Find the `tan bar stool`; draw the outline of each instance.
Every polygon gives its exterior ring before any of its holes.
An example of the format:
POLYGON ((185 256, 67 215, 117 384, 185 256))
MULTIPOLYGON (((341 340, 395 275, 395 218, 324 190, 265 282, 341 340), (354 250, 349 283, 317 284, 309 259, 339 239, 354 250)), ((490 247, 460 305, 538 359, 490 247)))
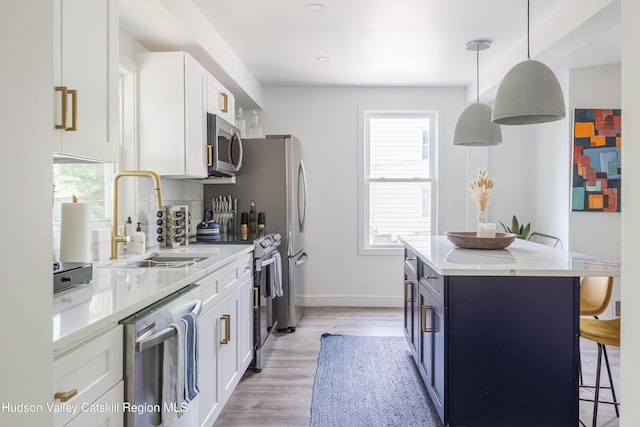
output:
POLYGON ((594 399, 579 399, 585 401, 592 401, 594 404, 592 426, 596 427, 597 417, 598 403, 605 403, 615 405, 616 414, 619 418, 618 404, 615 394, 611 372, 607 361, 607 366, 611 392, 613 398, 613 402, 603 401, 599 402, 600 383, 602 356, 606 345, 620 346, 620 316, 613 319, 600 319, 580 318, 580 337, 596 342, 598 347, 598 352, 596 380, 594 399))

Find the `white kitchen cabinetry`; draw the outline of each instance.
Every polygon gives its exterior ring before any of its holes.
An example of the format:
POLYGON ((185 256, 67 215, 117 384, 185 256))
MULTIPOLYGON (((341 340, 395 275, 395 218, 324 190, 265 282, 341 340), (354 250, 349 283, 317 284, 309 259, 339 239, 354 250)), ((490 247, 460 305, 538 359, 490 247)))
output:
POLYGON ((252 264, 253 257, 250 252, 197 282, 200 286, 203 304, 199 324, 199 389, 200 426, 205 427, 212 426, 252 359, 252 320, 251 310, 253 303, 252 285, 253 281, 252 264))
POLYGON ((207 112, 218 115, 228 122, 235 126, 235 99, 232 93, 228 90, 214 77, 210 74, 207 75, 207 112))
POLYGON ((124 400, 123 371, 123 327, 118 325, 84 344, 61 355, 54 360, 54 398, 51 403, 52 407, 54 426, 77 425, 99 425, 92 421, 102 422, 108 419, 108 426, 121 426, 125 423, 122 408, 124 400), (75 408, 75 411, 63 410, 66 409, 75 408))
POLYGON ((119 151, 118 86, 118 70, 119 30, 116 0, 54 0, 54 72, 55 122, 53 152, 73 156, 111 162, 117 162, 119 151))
POLYGON ((186 52, 151 52, 137 54, 138 71, 140 147, 139 164, 141 169, 153 170, 161 176, 203 178, 207 177, 207 153, 206 149, 207 133, 207 70, 186 52))

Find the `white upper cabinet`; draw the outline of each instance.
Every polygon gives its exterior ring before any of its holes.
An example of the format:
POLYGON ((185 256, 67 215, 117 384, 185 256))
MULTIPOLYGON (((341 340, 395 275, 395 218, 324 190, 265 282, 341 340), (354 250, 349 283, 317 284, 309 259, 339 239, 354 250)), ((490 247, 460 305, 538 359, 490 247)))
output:
POLYGON ((207 75, 207 112, 218 115, 228 122, 235 126, 235 97, 216 79, 210 74, 207 75))
POLYGON ((207 137, 207 70, 186 52, 150 52, 137 54, 138 71, 140 148, 139 168, 152 170, 163 176, 203 178, 207 177, 207 153, 206 149, 207 137))
POLYGON ((52 91, 55 100, 54 135, 53 152, 110 162, 118 161, 119 145, 118 95, 118 25, 117 0, 54 0, 54 87, 52 91))

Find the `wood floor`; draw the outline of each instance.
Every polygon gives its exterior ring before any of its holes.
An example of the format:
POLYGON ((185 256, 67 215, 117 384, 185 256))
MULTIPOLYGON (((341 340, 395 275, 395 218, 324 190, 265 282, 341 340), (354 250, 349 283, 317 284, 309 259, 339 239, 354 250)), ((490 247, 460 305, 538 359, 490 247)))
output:
MULTIPOLYGON (((305 314, 294 333, 278 333, 269 353, 263 356, 263 371, 258 373, 248 370, 215 423, 215 427, 248 426, 300 427, 309 425, 312 390, 320 346, 320 336, 325 333, 367 336, 403 336, 403 312, 401 308, 354 308, 350 307, 324 308, 306 308, 305 314)), ((595 376, 596 347, 589 342, 581 342, 583 370, 586 384, 595 376)), ((611 405, 599 405, 598 426, 616 427, 620 424, 611 405)), ((609 351, 617 392, 619 389, 619 350, 612 346, 609 351)), ((587 426, 591 426, 592 403, 580 402, 580 416, 587 426)), ((602 393, 607 400, 610 395, 606 389, 602 393)))

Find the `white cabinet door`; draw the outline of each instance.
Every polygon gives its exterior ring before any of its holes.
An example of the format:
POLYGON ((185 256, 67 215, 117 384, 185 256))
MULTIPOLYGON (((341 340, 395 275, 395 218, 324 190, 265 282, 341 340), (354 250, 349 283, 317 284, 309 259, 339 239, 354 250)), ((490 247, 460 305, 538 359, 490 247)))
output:
POLYGON ((139 151, 139 165, 141 169, 153 170, 161 176, 205 178, 207 174, 207 153, 206 146, 207 72, 205 68, 185 52, 146 52, 137 54, 138 72, 139 116, 140 142, 139 151))
POLYGON ((240 323, 239 321, 240 309, 240 287, 224 298, 221 304, 220 329, 221 338, 218 349, 219 365, 220 375, 222 383, 222 398, 223 404, 226 403, 242 375, 238 356, 239 352, 239 335, 238 331, 240 323))
POLYGON ((218 115, 231 124, 235 126, 235 99, 233 94, 227 89, 214 77, 210 74, 207 75, 207 112, 218 115))
POLYGON ((242 282, 240 290, 240 305, 239 328, 239 354, 238 354, 241 373, 247 369, 253 358, 253 321, 254 299, 257 295, 255 295, 252 275, 242 282))
POLYGON ((54 59, 55 107, 54 152, 104 161, 114 162, 118 160, 119 146, 118 92, 118 53, 119 49, 117 0, 54 0, 54 59))
POLYGON ((198 377, 200 393, 199 398, 200 426, 205 427, 212 426, 222 409, 220 372, 218 368, 218 348, 221 337, 219 324, 221 315, 221 304, 218 304, 201 315, 199 319, 199 370, 198 377))

